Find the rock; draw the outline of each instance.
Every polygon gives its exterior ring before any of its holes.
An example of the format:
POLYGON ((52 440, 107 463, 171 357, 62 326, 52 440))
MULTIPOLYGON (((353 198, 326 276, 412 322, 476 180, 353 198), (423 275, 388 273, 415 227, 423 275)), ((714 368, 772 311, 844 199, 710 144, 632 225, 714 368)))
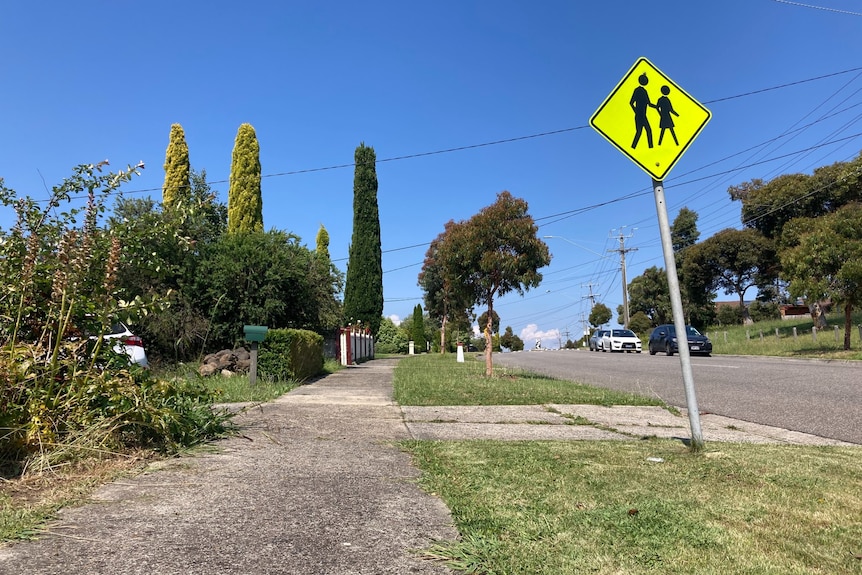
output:
POLYGON ((199 374, 204 377, 209 377, 219 373, 227 378, 237 373, 247 373, 250 368, 250 352, 244 348, 238 348, 233 350, 229 349, 222 350, 205 356, 201 365, 198 370, 199 374))
POLYGON ((204 377, 208 377, 214 375, 219 370, 212 364, 205 364, 207 363, 201 365, 198 371, 199 374, 204 377))

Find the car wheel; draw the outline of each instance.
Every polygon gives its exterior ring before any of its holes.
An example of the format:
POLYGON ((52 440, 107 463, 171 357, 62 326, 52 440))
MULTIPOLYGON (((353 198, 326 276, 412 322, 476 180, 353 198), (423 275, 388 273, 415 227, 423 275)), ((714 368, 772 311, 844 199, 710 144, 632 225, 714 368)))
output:
POLYGON ((674 352, 672 346, 670 342, 669 341, 666 345, 666 347, 665 352, 667 356, 672 356, 674 352))
POLYGON ((643 352, 641 350, 637 350, 636 353, 639 354, 643 352))
POLYGON ((655 355, 656 353, 656 352, 652 346, 653 345, 649 345, 648 348, 649 354, 651 355, 655 355))

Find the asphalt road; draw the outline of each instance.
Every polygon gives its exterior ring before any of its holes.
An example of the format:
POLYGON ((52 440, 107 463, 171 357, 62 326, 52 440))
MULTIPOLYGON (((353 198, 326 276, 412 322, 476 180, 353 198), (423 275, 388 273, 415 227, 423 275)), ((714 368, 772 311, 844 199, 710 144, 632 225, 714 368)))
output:
MULTIPOLYGON (((749 356, 732 356, 714 355, 710 357, 692 356, 692 368, 699 411, 855 443, 862 444, 862 363, 749 356)), ((494 354, 494 360, 497 365, 515 366, 562 379, 657 397, 672 406, 687 407, 679 355, 669 357, 664 355, 604 353, 585 350, 565 350, 494 354)))

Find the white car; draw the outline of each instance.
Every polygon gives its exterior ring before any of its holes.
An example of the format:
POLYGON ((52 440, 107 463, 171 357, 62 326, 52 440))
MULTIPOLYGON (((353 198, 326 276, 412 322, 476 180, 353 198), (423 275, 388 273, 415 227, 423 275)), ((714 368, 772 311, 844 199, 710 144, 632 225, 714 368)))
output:
POLYGON ((626 329, 613 329, 608 331, 603 335, 601 348, 603 352, 607 351, 614 352, 631 352, 642 353, 642 343, 639 337, 633 331, 626 329))
POLYGON ((119 354, 126 354, 132 363, 148 368, 148 362, 142 339, 134 334, 125 324, 120 322, 111 326, 110 332, 104 335, 104 338, 112 343, 113 350, 119 354))

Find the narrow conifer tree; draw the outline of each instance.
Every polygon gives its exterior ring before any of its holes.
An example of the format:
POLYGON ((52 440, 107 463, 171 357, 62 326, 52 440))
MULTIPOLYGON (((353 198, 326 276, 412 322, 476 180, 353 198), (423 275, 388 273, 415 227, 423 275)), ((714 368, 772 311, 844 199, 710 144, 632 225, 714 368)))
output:
POLYGON ((426 338, 424 326, 424 321, 422 308, 420 304, 417 304, 414 309, 413 318, 411 329, 411 337, 414 342, 414 349, 418 352, 422 352, 426 351, 426 338))
POLYGON ((376 156, 373 148, 361 143, 355 150, 354 200, 354 213, 353 228, 344 296, 344 317, 347 322, 354 324, 358 322, 371 328, 372 334, 376 334, 381 322, 383 309, 383 291, 381 237, 377 197, 378 185, 376 173, 376 156))
POLYGON ((171 125, 170 136, 164 165, 165 175, 162 203, 167 207, 173 206, 181 199, 187 199, 191 197, 190 178, 190 164, 188 147, 185 140, 184 131, 180 124, 176 123, 171 125))
POLYGON ((243 123, 238 130, 232 155, 232 161, 229 184, 228 203, 228 233, 246 233, 256 231, 263 231, 262 200, 261 187, 261 167, 259 159, 259 146, 254 129, 249 123, 243 123))
POLYGON ((316 253, 327 260, 330 258, 329 247, 330 238, 328 232, 321 223, 319 230, 316 236, 316 253))

